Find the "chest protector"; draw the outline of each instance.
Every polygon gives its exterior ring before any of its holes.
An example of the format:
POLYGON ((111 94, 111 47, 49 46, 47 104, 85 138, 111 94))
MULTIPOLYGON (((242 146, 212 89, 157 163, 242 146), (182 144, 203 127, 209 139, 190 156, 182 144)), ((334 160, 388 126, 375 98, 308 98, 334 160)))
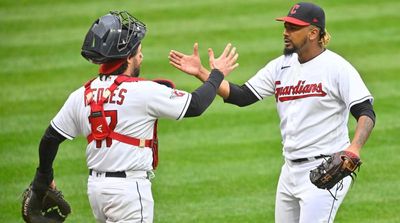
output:
POLYGON ((91 133, 87 137, 88 144, 89 143, 96 139, 96 146, 101 147, 102 140, 109 140, 113 139, 124 143, 140 147, 140 148, 147 147, 152 149, 153 155, 153 169, 156 169, 158 162, 158 145, 157 128, 157 124, 158 120, 155 121, 153 134, 153 138, 149 140, 147 139, 140 139, 121 134, 114 132, 107 122, 105 113, 104 108, 104 104, 108 98, 121 83, 126 82, 135 82, 144 80, 144 79, 120 75, 114 80, 113 84, 100 95, 98 96, 99 100, 95 102, 93 95, 93 91, 90 87, 92 82, 94 79, 91 80, 84 85, 85 89, 85 103, 90 106, 91 110, 89 117, 89 121, 91 125, 91 133))

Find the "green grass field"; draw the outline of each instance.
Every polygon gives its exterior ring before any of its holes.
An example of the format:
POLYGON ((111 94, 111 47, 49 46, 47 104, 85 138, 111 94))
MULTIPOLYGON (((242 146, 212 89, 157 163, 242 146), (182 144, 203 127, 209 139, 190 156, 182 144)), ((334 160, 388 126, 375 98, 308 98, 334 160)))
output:
MULTIPOLYGON (((179 89, 193 91, 200 83, 193 78, 181 73, 168 64, 168 50, 176 49, 189 53, 195 40, 199 42, 203 61, 207 62, 206 48, 211 47, 219 54, 227 42, 232 42, 238 49, 240 67, 227 78, 231 81, 242 84, 270 60, 280 55, 282 51, 282 23, 275 22, 274 18, 285 15, 294 1, 269 0, 227 0, 223 1, 145 0, 96 1, 66 0, 1 0, 0 5, 0 172, 0 222, 22 222, 20 215, 21 194, 31 181, 38 163, 38 145, 42 134, 69 94, 97 73, 97 67, 86 62, 80 55, 82 40, 92 22, 109 10, 126 9, 147 24, 148 32, 143 44, 144 61, 141 76, 148 78, 162 77, 174 80, 179 89)), ((246 222, 265 223, 273 222, 275 190, 282 162, 279 123, 274 100, 270 98, 245 108, 240 108, 223 103, 218 97, 202 117, 176 122, 162 119, 159 126, 160 148, 160 165, 153 183, 156 223, 183 223, 192 222, 239 223, 246 222)), ((400 122, 399 118, 400 82, 400 2, 396 0, 377 1, 373 0, 347 0, 315 1, 324 7, 327 15, 327 27, 333 38, 328 48, 344 56, 356 67, 375 98, 374 106, 377 116, 377 122, 372 135, 362 152, 363 165, 355 183, 338 212, 336 222, 400 223, 400 179, 399 144, 400 122)), ((86 194, 87 169, 85 162, 85 140, 81 137, 61 144, 54 166, 56 183, 72 206, 73 212, 66 222, 94 222, 86 194)), ((356 122, 352 119, 349 124, 352 134, 356 122)))

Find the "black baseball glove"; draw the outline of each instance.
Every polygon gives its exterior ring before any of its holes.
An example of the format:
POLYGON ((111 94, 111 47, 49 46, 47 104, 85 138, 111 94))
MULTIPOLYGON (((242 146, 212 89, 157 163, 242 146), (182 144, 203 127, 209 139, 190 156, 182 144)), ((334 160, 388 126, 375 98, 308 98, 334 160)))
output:
POLYGON ((333 187, 346 176, 351 176, 352 178, 356 175, 355 170, 360 167, 362 163, 359 157, 353 153, 348 151, 343 151, 332 154, 327 160, 324 161, 318 166, 314 169, 310 171, 310 179, 312 183, 321 189, 326 189, 330 190, 333 187))
POLYGON ((71 213, 71 209, 69 204, 64 198, 61 192, 55 188, 52 188, 48 186, 43 187, 48 183, 42 183, 38 182, 38 179, 43 178, 37 173, 35 179, 29 187, 25 190, 23 194, 22 205, 22 216, 25 222, 30 223, 60 223, 65 221, 67 215, 71 213))

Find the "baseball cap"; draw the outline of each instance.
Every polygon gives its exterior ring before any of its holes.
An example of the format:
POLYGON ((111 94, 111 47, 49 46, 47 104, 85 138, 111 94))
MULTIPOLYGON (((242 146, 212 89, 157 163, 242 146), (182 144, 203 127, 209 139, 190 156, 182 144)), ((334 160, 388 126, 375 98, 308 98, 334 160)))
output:
POLYGON ((293 6, 289 11, 288 15, 284 17, 276 18, 277 21, 282 21, 290 23, 295 25, 302 26, 314 25, 318 27, 323 31, 325 30, 325 14, 322 8, 312 3, 304 2, 300 2, 293 6))

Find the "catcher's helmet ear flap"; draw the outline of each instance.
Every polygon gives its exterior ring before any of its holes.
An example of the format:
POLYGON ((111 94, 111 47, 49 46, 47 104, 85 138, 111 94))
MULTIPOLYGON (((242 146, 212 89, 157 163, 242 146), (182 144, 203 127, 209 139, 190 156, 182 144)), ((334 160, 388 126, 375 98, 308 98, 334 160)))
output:
POLYGON ((146 32, 146 25, 125 11, 111 11, 110 13, 103 16, 98 19, 93 23, 85 37, 81 51, 81 55, 88 60, 96 64, 101 64, 122 58, 126 58, 135 51, 144 37, 146 32))

